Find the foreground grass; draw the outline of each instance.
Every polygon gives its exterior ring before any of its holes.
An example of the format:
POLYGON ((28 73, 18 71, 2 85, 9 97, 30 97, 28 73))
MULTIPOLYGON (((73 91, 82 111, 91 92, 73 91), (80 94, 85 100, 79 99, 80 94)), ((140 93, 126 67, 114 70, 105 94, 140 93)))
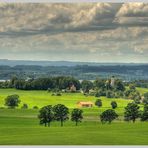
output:
POLYGON ((137 121, 136 123, 128 123, 121 121, 115 121, 111 124, 106 124, 102 125, 97 118, 97 121, 91 120, 86 119, 76 127, 74 122, 68 121, 64 122, 64 127, 60 127, 60 122, 52 122, 51 127, 40 126, 37 118, 38 110, 27 110, 15 109, 17 110, 11 109, 0 109, 0 145, 148 145, 147 137, 148 139, 148 123, 145 123, 137 121))

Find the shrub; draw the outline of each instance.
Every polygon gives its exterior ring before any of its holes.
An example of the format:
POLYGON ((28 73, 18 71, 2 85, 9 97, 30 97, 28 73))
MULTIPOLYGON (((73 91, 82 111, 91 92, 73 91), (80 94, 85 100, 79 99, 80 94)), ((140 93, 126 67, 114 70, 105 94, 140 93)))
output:
POLYGON ((38 106, 33 106, 33 109, 39 109, 38 106))
POLYGON ((24 109, 28 109, 28 105, 26 104, 22 104, 24 105, 20 108, 24 109))
POLYGON ((117 102, 116 101, 112 101, 111 103, 112 109, 118 108, 117 107, 117 102))
POLYGON ((47 92, 51 92, 51 89, 49 88, 48 87, 47 92))
POLYGON ((0 109, 6 109, 4 107, 0 107, 0 109))
POLYGON ((96 106, 101 107, 102 105, 102 100, 101 99, 97 99, 95 103, 96 106))
POLYGON ((58 92, 59 93, 52 93, 52 96, 62 96, 62 94, 58 92))

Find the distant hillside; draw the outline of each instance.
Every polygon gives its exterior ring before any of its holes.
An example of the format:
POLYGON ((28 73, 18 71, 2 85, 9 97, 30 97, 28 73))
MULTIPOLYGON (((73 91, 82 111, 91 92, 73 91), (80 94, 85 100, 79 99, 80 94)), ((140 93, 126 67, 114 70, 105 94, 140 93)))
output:
POLYGON ((72 76, 80 80, 86 79, 87 80, 93 80, 99 77, 106 78, 110 77, 110 76, 114 75, 119 78, 121 78, 128 81, 131 80, 138 80, 136 79, 148 80, 148 64, 111 64, 98 64, 94 65, 91 63, 90 65, 85 63, 77 62, 46 62, 41 62, 41 63, 37 65, 38 62, 29 62, 29 61, 20 63, 22 62, 20 60, 19 64, 18 61, 14 64, 18 64, 16 66, 12 66, 14 61, 10 64, 12 65, 5 64, 9 62, 4 62, 0 67, 0 80, 4 80, 9 79, 14 75, 21 78, 27 79, 28 77, 31 78, 45 77, 54 76, 72 76), (44 66, 40 65, 43 64, 44 66), (47 65, 50 64, 52 65, 47 65))
POLYGON ((103 63, 87 62, 79 62, 63 61, 39 61, 23 60, 12 60, 4 59, 0 59, 0 65, 5 65, 13 67, 13 66, 20 65, 31 65, 46 66, 72 66, 83 65, 94 66, 109 65, 113 65, 111 66, 116 65, 142 65, 139 63, 134 64, 136 63, 103 63))

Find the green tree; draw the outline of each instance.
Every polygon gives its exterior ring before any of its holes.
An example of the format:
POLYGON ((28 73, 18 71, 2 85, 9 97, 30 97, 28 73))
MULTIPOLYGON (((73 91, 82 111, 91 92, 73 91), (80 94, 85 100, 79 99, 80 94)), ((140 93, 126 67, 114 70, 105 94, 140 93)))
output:
POLYGON ((112 109, 118 108, 117 107, 117 102, 116 101, 112 101, 111 103, 112 109))
POLYGON ((140 115, 140 113, 139 108, 140 108, 137 104, 132 102, 133 103, 128 103, 128 104, 125 108, 124 117, 126 122, 127 121, 131 121, 129 120, 133 121, 133 124, 140 115))
POLYGON ((10 81, 11 88, 12 87, 14 87, 15 83, 16 79, 17 80, 19 79, 15 76, 13 76, 10 81))
POLYGON ((53 109, 55 120, 56 120, 61 122, 61 126, 63 126, 63 122, 69 119, 68 117, 69 111, 69 110, 66 106, 61 104, 58 104, 54 106, 53 109))
POLYGON ((112 91, 108 90, 107 92, 106 90, 106 97, 109 98, 114 98, 115 97, 115 93, 112 91))
POLYGON ((136 88, 134 84, 130 84, 129 87, 129 89, 134 91, 135 89, 136 91, 136 88))
POLYGON ((103 79, 96 79, 94 82, 94 86, 97 88, 101 89, 105 89, 106 88, 105 84, 105 80, 103 79))
POLYGON ((142 113, 141 117, 141 121, 148 121, 148 104, 145 104, 144 107, 144 111, 142 113))
POLYGON ((97 99, 95 103, 96 106, 101 107, 102 105, 102 100, 101 99, 97 99))
POLYGON ((71 120, 75 122, 77 127, 79 121, 80 123, 83 118, 83 114, 82 116, 83 111, 79 109, 76 108, 75 110, 74 108, 71 114, 71 120))
POLYGON ((146 92, 145 94, 144 92, 144 97, 143 102, 144 104, 148 104, 148 92, 146 92))
POLYGON ((84 93, 89 93, 89 90, 93 88, 93 83, 91 81, 83 80, 81 84, 82 89, 84 93))
POLYGON ((108 123, 106 122, 110 123, 118 117, 118 115, 114 110, 110 109, 107 110, 106 110, 100 115, 100 119, 102 123, 108 123))
POLYGON ((28 109, 28 105, 26 104, 22 104, 24 105, 20 108, 24 109, 28 109))
POLYGON ((13 95, 7 96, 5 99, 5 105, 9 107, 10 108, 14 108, 18 106, 21 101, 19 100, 19 96, 15 94, 13 95))
POLYGON ((115 85, 116 90, 119 91, 124 91, 125 89, 125 87, 122 81, 120 80, 116 80, 115 85))
POLYGON ((38 117, 40 121, 40 124, 44 124, 46 127, 48 125, 50 128, 50 124, 54 119, 54 115, 52 110, 52 106, 50 105, 48 105, 43 107, 39 110, 39 114, 38 117))

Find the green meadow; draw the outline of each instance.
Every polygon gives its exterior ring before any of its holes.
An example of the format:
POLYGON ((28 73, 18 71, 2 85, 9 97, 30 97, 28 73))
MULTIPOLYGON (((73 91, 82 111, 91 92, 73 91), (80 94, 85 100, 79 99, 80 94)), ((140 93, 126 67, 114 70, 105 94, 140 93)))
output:
MULTIPOLYGON (((87 97, 80 93, 65 93, 60 96, 51 96, 51 94, 46 91, 26 91, 11 89, 0 89, 0 108, 4 107, 4 100, 8 95, 17 94, 20 96, 21 103, 17 109, 8 109, 5 107, 4 109, 0 109, 0 145, 148 145, 148 122, 142 122, 138 121, 135 123, 128 123, 123 121, 124 108, 130 100, 121 99, 121 98, 116 99, 112 99, 101 97, 103 106, 100 108, 94 106, 91 108, 83 108, 84 114, 84 118, 82 122, 76 127, 74 122, 69 121, 64 122, 64 127, 60 127, 60 123, 56 122, 52 122, 50 127, 40 126, 37 117, 38 113, 38 109, 31 109, 35 106, 41 107, 48 104, 55 105, 60 103, 66 105, 71 110, 77 107, 77 101, 90 101, 95 102, 96 98, 93 96, 89 96, 87 97), (110 101, 116 100, 118 104, 116 111, 119 115, 119 118, 111 124, 106 124, 102 125, 99 120, 99 114, 103 111, 107 109, 111 108, 110 101), (21 106, 25 103, 29 105, 29 109, 21 109, 21 106)), ((136 88, 142 93, 148 92, 148 89, 136 88)), ((141 109, 143 108, 141 105, 141 109)))

